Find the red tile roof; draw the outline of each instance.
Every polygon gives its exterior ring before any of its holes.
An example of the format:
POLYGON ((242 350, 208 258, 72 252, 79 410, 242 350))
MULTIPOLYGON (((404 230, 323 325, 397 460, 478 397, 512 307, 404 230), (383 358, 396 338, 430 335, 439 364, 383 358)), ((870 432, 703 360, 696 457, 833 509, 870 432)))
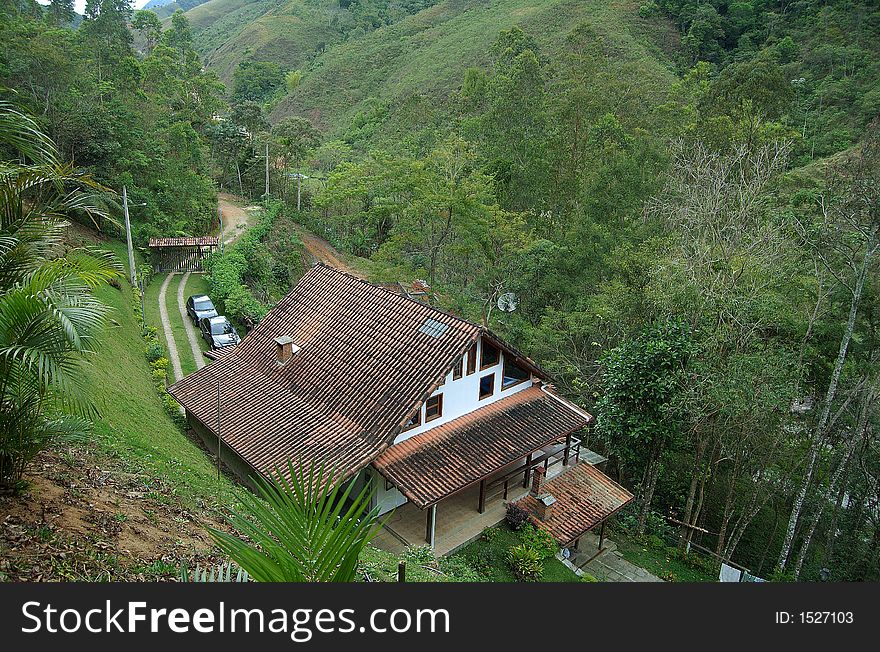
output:
POLYGON ((149 247, 153 248, 191 246, 219 246, 219 237, 215 236, 202 236, 200 237, 181 237, 159 238, 150 238, 149 243, 149 247))
POLYGON ((536 525, 546 530, 564 547, 615 513, 633 499, 633 494, 615 482, 595 467, 585 462, 581 462, 543 484, 541 492, 549 494, 556 499, 549 518, 543 522, 537 517, 538 509, 536 497, 530 494, 515 502, 521 507, 531 514, 536 525))
POLYGON ((381 452, 481 332, 480 326, 395 294, 322 264, 311 268, 298 283, 233 350, 168 389, 178 402, 215 433, 217 425, 217 384, 221 385, 221 430, 223 441, 256 470, 263 473, 285 468, 288 459, 326 465, 347 476, 356 472, 381 452), (275 338, 289 335, 301 349, 284 367, 276 362, 275 338), (447 326, 439 338, 420 331, 429 318, 447 326))
POLYGON ((390 447, 373 462, 380 473, 394 483, 402 493, 420 508, 429 506, 541 448, 563 438, 588 424, 589 418, 582 412, 557 397, 549 396, 537 386, 532 386, 390 447))

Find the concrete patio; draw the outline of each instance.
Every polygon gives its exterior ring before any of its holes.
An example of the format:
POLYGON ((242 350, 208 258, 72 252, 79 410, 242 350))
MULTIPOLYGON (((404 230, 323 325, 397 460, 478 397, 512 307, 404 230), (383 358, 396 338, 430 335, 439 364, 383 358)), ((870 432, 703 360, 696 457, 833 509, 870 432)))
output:
MULTIPOLYGON (((476 539, 486 528, 494 526, 505 518, 507 503, 517 500, 528 493, 528 489, 522 486, 522 475, 510 481, 506 501, 503 496, 503 489, 500 485, 487 492, 484 514, 478 512, 479 494, 479 485, 474 485, 455 494, 437 504, 434 549, 437 557, 451 553, 476 539)), ((428 510, 421 510, 411 503, 406 503, 383 517, 387 519, 383 528, 372 542, 378 548, 399 554, 409 545, 426 545, 428 510)), ((548 468, 548 480, 568 468, 557 462, 548 468)), ((592 453, 586 449, 581 449, 579 459, 584 460, 592 453)), ((503 476, 508 468, 500 470, 487 481, 503 476)), ((578 462, 578 457, 571 456, 570 465, 578 462)))

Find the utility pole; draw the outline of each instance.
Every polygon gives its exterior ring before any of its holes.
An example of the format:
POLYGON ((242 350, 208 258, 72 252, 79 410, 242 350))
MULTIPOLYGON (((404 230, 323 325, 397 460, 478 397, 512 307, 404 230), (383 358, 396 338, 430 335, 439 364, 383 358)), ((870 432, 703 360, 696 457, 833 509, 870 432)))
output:
POLYGON ((297 179, 297 211, 301 211, 301 184, 303 179, 308 179, 309 177, 303 174, 299 173, 294 173, 296 174, 289 175, 297 179))
POLYGON ((219 483, 221 475, 221 449, 222 445, 221 424, 220 417, 221 419, 221 405, 220 382, 218 378, 217 385, 217 435, 218 439, 217 462, 217 478, 219 483))
POLYGON ((265 195, 267 202, 269 198, 269 160, 268 141, 265 145, 265 195))
POLYGON ((123 197, 124 217, 126 233, 128 255, 130 270, 130 280, 133 287, 137 286, 136 272, 135 265, 129 215, 127 195, 127 190, 125 186, 123 186, 123 197))

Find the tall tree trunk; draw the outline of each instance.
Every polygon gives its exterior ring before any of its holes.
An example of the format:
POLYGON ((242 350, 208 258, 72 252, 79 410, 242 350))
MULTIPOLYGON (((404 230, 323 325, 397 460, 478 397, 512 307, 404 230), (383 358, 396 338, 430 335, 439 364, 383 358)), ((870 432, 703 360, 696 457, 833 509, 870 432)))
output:
MULTIPOLYGON (((686 501, 682 522, 688 524, 692 524, 693 511, 699 482, 699 480, 703 474, 703 458, 706 450, 707 442, 701 438, 697 444, 691 480, 686 501)), ((689 534, 692 529, 683 525, 680 529, 679 540, 679 549, 685 550, 690 539, 689 534)))
POLYGON ((839 464, 832 477, 827 490, 817 504, 813 518, 806 533, 801 547, 795 562, 794 577, 798 579, 812 539, 825 507, 828 498, 837 491, 837 487, 855 452, 859 439, 864 436, 867 430, 870 413, 869 403, 873 402, 874 394, 867 390, 857 429, 847 443, 839 464))
POLYGON ((876 247, 877 227, 875 226, 871 232, 853 290, 847 323, 839 347, 839 351, 827 390, 820 418, 814 431, 809 453, 809 459, 802 483, 794 501, 788 525, 777 565, 780 570, 784 570, 789 560, 795 534, 807 494, 812 481, 821 445, 825 437, 831 412, 847 353, 854 331, 856 318, 869 268, 876 247))
POLYGON ((653 495, 659 475, 663 450, 663 440, 659 437, 655 437, 651 459, 645 474, 645 478, 642 488, 642 498, 638 522, 637 533, 642 536, 645 531, 647 518, 651 505, 653 499, 653 495))

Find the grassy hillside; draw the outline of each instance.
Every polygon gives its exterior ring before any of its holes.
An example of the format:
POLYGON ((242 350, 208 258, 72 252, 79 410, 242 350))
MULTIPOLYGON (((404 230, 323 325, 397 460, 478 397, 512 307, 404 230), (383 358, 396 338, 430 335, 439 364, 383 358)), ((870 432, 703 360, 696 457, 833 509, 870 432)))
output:
POLYGON ((447 0, 386 26, 364 33, 353 31, 341 35, 328 3, 305 4, 302 0, 290 0, 282 5, 269 1, 212 0, 189 12, 196 38, 209 66, 215 69, 228 84, 241 60, 273 61, 286 70, 303 70, 302 83, 274 107, 271 116, 273 122, 291 115, 307 116, 330 136, 339 135, 372 97, 388 112, 387 124, 395 126, 381 135, 390 139, 414 127, 442 121, 449 94, 459 88, 466 68, 487 64, 489 47, 500 31, 518 26, 535 38, 545 55, 559 51, 574 28, 584 23, 590 27, 590 37, 601 42, 614 73, 638 83, 648 99, 658 99, 673 79, 670 54, 678 45, 674 28, 660 20, 645 21, 638 16, 639 2, 628 0, 494 0, 490 2, 447 0))

